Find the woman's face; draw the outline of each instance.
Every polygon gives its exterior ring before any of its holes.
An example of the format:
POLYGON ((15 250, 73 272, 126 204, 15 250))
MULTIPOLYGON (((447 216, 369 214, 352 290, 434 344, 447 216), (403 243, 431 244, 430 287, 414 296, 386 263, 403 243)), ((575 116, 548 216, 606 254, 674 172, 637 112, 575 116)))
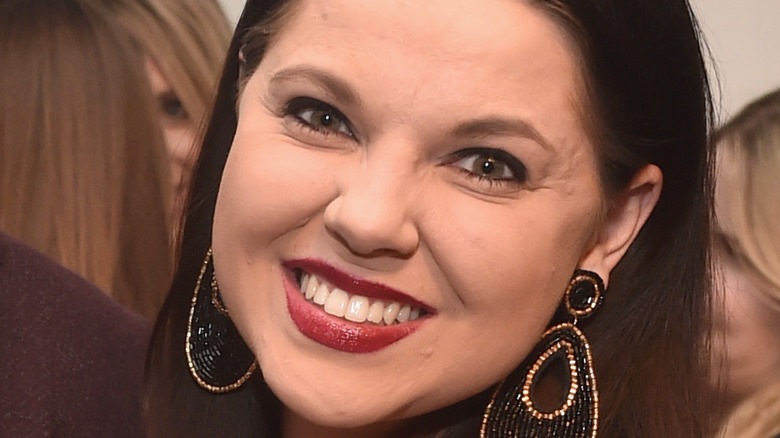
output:
POLYGON ((443 407, 487 389, 517 366, 539 338, 558 305, 574 269, 584 265, 597 237, 603 203, 595 155, 578 116, 578 65, 561 30, 539 11, 517 0, 481 0, 408 2, 397 0, 303 0, 241 93, 237 131, 220 187, 213 228, 214 261, 221 290, 234 321, 261 364, 264 378, 288 409, 311 422, 342 427, 406 418, 443 407))
POLYGON ((194 162, 195 134, 196 127, 193 120, 184 108, 183 104, 159 69, 157 65, 151 58, 146 57, 146 71, 150 84, 156 108, 156 114, 162 128, 171 165, 171 170, 174 198, 173 214, 177 216, 186 195, 194 162))

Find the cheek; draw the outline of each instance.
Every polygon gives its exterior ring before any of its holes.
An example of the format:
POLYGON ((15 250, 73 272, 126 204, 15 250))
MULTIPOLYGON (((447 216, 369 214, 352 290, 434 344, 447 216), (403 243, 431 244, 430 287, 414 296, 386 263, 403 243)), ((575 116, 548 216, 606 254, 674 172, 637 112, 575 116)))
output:
POLYGON ((244 246, 262 249, 277 237, 300 226, 324 208, 334 195, 334 184, 325 171, 329 164, 327 158, 287 143, 284 138, 271 136, 237 136, 226 165, 220 187, 216 209, 214 227, 215 233, 225 231, 231 241, 240 242, 244 246))
POLYGON ((596 213, 570 199, 563 202, 549 193, 527 193, 523 202, 513 205, 489 205, 464 197, 461 192, 443 197, 440 189, 437 197, 418 202, 428 209, 423 232, 431 260, 435 260, 440 277, 434 279, 444 293, 445 302, 440 315, 447 327, 431 346, 432 353, 448 357, 460 357, 458 365, 480 374, 482 389, 518 365, 539 339, 560 302, 573 272, 592 232, 592 224, 582 218, 595 217, 596 213))
POLYGON ((181 162, 194 159, 193 150, 195 146, 195 127, 190 125, 172 126, 165 126, 171 124, 163 122, 163 132, 169 154, 173 160, 181 162))
POLYGON ((290 250, 290 242, 295 241, 299 229, 322 210, 333 196, 332 186, 323 170, 329 166, 328 159, 289 143, 287 138, 256 130, 264 128, 260 122, 257 129, 238 131, 225 166, 214 213, 213 232, 214 261, 223 297, 239 330, 256 352, 264 349, 265 340, 291 328, 285 312, 279 312, 287 307, 281 289, 280 249, 290 250))
POLYGON ((519 202, 503 205, 490 204, 465 197, 458 193, 425 201, 424 206, 438 205, 440 212, 432 211, 426 223, 425 235, 434 237, 426 240, 433 255, 458 300, 475 311, 514 312, 503 305, 514 304, 513 309, 549 309, 557 305, 579 260, 587 248, 587 241, 593 232, 594 212, 585 205, 578 205, 576 200, 561 198, 553 194, 529 192, 521 195, 523 199, 519 202))
POLYGON ((756 303, 750 297, 757 292, 750 289, 750 282, 742 272, 730 262, 722 263, 724 286, 723 304, 722 308, 725 313, 725 320, 727 324, 727 338, 733 353, 739 351, 745 342, 749 340, 755 324, 755 318, 757 314, 756 303))

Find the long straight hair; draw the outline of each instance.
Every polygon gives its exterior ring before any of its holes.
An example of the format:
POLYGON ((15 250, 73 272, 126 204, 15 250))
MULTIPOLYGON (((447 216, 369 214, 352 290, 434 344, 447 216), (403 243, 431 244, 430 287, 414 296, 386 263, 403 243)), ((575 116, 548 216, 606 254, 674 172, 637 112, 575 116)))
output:
MULTIPOLYGON (((664 172, 664 186, 658 205, 621 262, 610 275, 610 289, 599 313, 582 325, 592 344, 601 401, 599 425, 601 437, 700 438, 711 436, 716 422, 713 400, 708 397, 711 294, 709 236, 712 217, 712 158, 708 137, 712 111, 698 28, 686 0, 538 0, 529 2, 550 14, 569 34, 582 59, 586 101, 582 111, 601 161, 601 177, 608 194, 618 193, 642 165, 654 163, 664 172)), ((188 307, 200 264, 211 242, 211 226, 219 181, 237 125, 236 105, 239 85, 254 71, 285 17, 290 2, 249 0, 233 37, 216 105, 199 160, 177 273, 165 306, 157 322, 147 363, 146 400, 151 436, 275 436, 279 421, 269 420, 280 406, 257 373, 245 386, 232 393, 216 396, 198 388, 189 376, 183 350, 188 307), (239 47, 246 62, 239 68, 239 47)), ((447 415, 426 415, 415 436, 445 431, 446 436, 476 436, 481 413, 480 396, 441 411, 447 415), (454 425, 453 418, 464 418, 454 425)))
POLYGON ((116 16, 141 51, 154 61, 191 118, 196 121, 204 120, 214 101, 218 80, 230 40, 231 30, 228 21, 216 0, 103 0, 116 16))
POLYGON ((76 0, 5 0, 0 5, 0 219, 0 229, 26 242, 92 282, 122 303, 152 318, 160 306, 171 275, 171 261, 166 214, 169 180, 164 140, 152 113, 151 95, 142 62, 129 40, 103 12, 89 3, 76 0))
POLYGON ((714 141, 718 149, 729 151, 732 162, 727 164, 732 168, 734 180, 731 185, 724 185, 719 190, 728 197, 728 205, 733 207, 727 214, 734 226, 735 250, 747 265, 770 285, 770 299, 780 303, 780 227, 777 222, 780 217, 780 124, 780 89, 767 94, 748 105, 717 131, 714 141))
MULTIPOLYGON (((190 123, 196 146, 200 145, 199 137, 203 131, 216 96, 218 81, 230 40, 231 30, 227 19, 216 0, 100 0, 113 14, 130 36, 136 47, 142 54, 154 63, 181 104, 186 122, 190 123)), ((183 200, 176 196, 172 203, 171 216, 172 241, 179 239, 183 221, 183 200)), ((192 147, 187 162, 194 162, 198 152, 196 147, 192 147)), ((188 184, 187 180, 173 183, 188 184)), ((162 110, 157 102, 157 111, 162 110)))

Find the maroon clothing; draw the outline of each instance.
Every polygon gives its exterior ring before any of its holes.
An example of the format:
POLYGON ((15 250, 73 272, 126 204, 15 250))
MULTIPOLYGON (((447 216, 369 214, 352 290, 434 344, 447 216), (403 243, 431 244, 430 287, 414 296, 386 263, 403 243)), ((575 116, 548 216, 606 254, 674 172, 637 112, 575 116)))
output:
POLYGON ((144 319, 123 308, 86 281, 17 241, 0 232, 0 437, 142 437, 139 396, 146 345, 149 337, 149 325, 144 319))

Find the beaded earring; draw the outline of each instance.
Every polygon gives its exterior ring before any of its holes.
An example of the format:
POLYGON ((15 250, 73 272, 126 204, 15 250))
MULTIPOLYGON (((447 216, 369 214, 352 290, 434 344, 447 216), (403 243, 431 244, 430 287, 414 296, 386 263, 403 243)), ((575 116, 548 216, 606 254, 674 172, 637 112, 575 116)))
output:
POLYGON ((595 272, 576 270, 571 280, 563 299, 566 310, 573 317, 573 321, 556 325, 547 330, 526 361, 497 386, 484 413, 480 434, 481 438, 527 437, 544 438, 548 437, 595 438, 598 430, 598 395, 589 342, 576 325, 579 318, 589 317, 601 303, 604 293, 603 281, 595 272), (562 361, 568 372, 568 388, 557 407, 544 409, 540 407, 534 395, 542 373, 556 360, 562 361))
POLYGON ((185 350, 189 369, 191 374, 200 387, 214 393, 222 393, 237 389, 249 379, 258 366, 253 354, 241 337, 229 316, 219 293, 219 289, 212 261, 212 250, 209 249, 203 262, 192 297, 187 328, 185 350))

